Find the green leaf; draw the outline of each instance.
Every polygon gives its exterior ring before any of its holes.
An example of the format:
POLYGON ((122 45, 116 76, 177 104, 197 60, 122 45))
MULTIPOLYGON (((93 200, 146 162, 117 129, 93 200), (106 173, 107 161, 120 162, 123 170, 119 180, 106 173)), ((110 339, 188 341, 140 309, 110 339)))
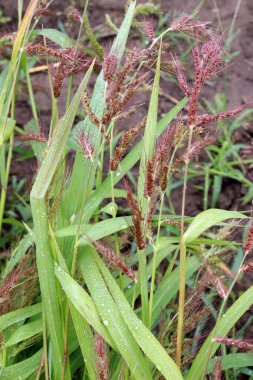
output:
MULTIPOLYGON (((116 232, 129 228, 132 224, 132 217, 118 217, 104 220, 98 223, 92 224, 85 224, 81 225, 80 232, 83 236, 80 238, 79 245, 85 244, 89 241, 88 238, 93 240, 97 240, 110 235, 116 232), (85 230, 85 236, 83 233, 85 230)), ((58 237, 76 236, 78 229, 78 225, 72 225, 57 231, 55 235, 58 237)))
POLYGON ((30 338, 37 334, 41 333, 43 328, 42 319, 38 319, 38 320, 25 324, 18 328, 6 342, 4 347, 8 347, 30 338))
POLYGON ((105 282, 117 305, 125 322, 139 345, 148 358, 154 363, 156 367, 166 379, 175 379, 179 380, 183 378, 177 366, 159 342, 149 330, 136 315, 132 309, 110 273, 98 255, 94 255, 98 266, 101 272, 105 282))
POLYGON ((252 367, 253 359, 253 353, 235 353, 231 354, 228 354, 224 356, 218 356, 211 360, 207 368, 207 374, 212 373, 213 373, 214 367, 215 362, 220 360, 222 363, 222 370, 227 370, 232 368, 236 369, 237 368, 241 368, 252 367))
POLYGON ((38 371, 42 354, 42 350, 36 352, 33 356, 18 363, 0 369, 0 376, 1 380, 24 380, 26 379, 32 374, 36 371, 38 371))
POLYGON ((55 263, 55 274, 61 285, 67 297, 71 303, 76 309, 89 323, 108 343, 111 347, 115 348, 114 342, 104 326, 98 313, 95 305, 92 299, 84 289, 66 272, 60 266, 55 263))
POLYGON ((95 250, 91 247, 87 247, 85 251, 79 255, 79 261, 82 274, 99 313, 100 314, 104 324, 112 337, 120 353, 126 362, 135 379, 139 380, 143 379, 147 380, 152 379, 147 363, 130 330, 129 329, 122 316, 119 309, 108 290, 105 282, 96 264, 92 251, 95 250))
POLYGON ((236 211, 231 211, 216 209, 211 209, 204 211, 197 215, 192 222, 185 233, 183 238, 186 245, 194 241, 198 237, 205 231, 211 227, 225 220, 230 219, 237 219, 235 218, 244 219, 249 217, 236 211))
POLYGON ((76 46, 76 42, 73 40, 69 38, 67 34, 52 28, 46 28, 48 29, 35 30, 30 34, 33 36, 41 35, 49 39, 57 44, 62 48, 66 48, 76 46))
MULTIPOLYGON (((253 303, 253 285, 248 290, 243 293, 223 315, 221 319, 218 323, 215 329, 215 336, 225 337, 233 327, 246 311, 250 308, 253 303)), ((209 356, 211 357, 216 352, 220 345, 221 344, 216 342, 212 343, 213 330, 205 341, 193 362, 191 367, 186 377, 186 380, 197 380, 201 377, 207 361, 209 356)))
POLYGON ((8 118, 5 122, 5 118, 2 116, 0 116, 0 129, 4 129, 5 133, 4 131, 3 142, 9 141, 8 140, 13 132, 14 128, 16 123, 14 119, 8 118))
POLYGON ((42 311, 42 306, 39 302, 39 304, 34 305, 20 309, 10 312, 1 316, 0 319, 0 332, 12 325, 16 323, 18 323, 28 318, 41 313, 42 311))

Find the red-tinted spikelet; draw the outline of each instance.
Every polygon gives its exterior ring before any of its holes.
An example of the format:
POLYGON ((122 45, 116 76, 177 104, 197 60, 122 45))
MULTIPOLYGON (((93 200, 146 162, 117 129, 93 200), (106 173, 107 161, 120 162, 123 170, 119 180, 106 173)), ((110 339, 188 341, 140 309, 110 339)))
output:
POLYGON ((99 380, 109 380, 109 358, 108 360, 106 345, 104 340, 96 331, 94 335, 95 350, 97 355, 97 359, 99 376, 99 380))
POLYGON ((244 273, 250 272, 253 271, 253 262, 249 262, 248 264, 243 267, 242 267, 241 271, 244 273))
POLYGON ((150 18, 151 19, 146 19, 142 24, 143 30, 144 32, 147 36, 149 41, 153 41, 154 39, 154 21, 150 18))
POLYGON ((154 171, 155 161, 156 160, 152 159, 147 162, 146 171, 146 175, 144 187, 144 196, 147 198, 151 198, 154 193, 155 189, 154 176, 154 171))
POLYGON ((94 148, 92 144, 91 144, 89 140, 85 135, 83 131, 82 131, 79 136, 78 142, 84 154, 84 156, 88 158, 93 162, 93 156, 94 148))
POLYGON ((104 246, 100 243, 96 241, 94 241, 93 244, 99 253, 106 257, 110 262, 116 266, 118 270, 119 270, 127 276, 132 280, 136 282, 136 278, 134 273, 116 253, 112 250, 104 246))
POLYGON ((105 57, 103 65, 103 71, 104 79, 106 82, 110 82, 113 78, 117 70, 118 64, 118 60, 117 56, 113 53, 112 53, 105 57))
POLYGON ((183 15, 173 21, 170 25, 170 31, 179 32, 187 34, 193 37, 204 37, 207 35, 206 26, 209 23, 200 22, 192 19, 189 15, 183 15))
POLYGON ((220 360, 216 360, 215 363, 214 367, 214 371, 213 375, 214 379, 212 380, 221 380, 222 378, 222 361, 220 360))
POLYGON ((215 343, 216 342, 225 344, 226 346, 235 347, 245 350, 253 350, 253 344, 247 342, 247 341, 241 339, 237 339, 231 338, 223 337, 217 336, 219 337, 214 338, 215 343))
POLYGON ((82 19, 82 17, 78 10, 74 7, 72 8, 70 9, 72 10, 70 10, 68 15, 71 20, 76 21, 80 23, 81 23, 82 19))
POLYGON ((252 249, 253 243, 253 225, 251 225, 249 229, 246 241, 243 247, 244 252, 246 255, 249 254, 252 249))

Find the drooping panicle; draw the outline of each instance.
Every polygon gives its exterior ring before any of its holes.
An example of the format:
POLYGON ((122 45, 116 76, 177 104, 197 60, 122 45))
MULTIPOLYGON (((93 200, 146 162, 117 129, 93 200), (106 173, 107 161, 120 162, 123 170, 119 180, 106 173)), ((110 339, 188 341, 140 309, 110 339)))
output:
POLYGON ((247 256, 251 251, 253 246, 253 225, 250 225, 248 233, 247 238, 243 247, 244 252, 247 256))
POLYGON ((253 349, 253 344, 241 339, 239 339, 229 338, 225 337, 218 336, 214 338, 215 343, 216 342, 225 344, 226 346, 235 347, 239 348, 240 349, 248 351, 248 350, 252 351, 253 349))
POLYGON ((130 186, 127 180, 125 178, 124 183, 124 185, 126 190, 127 196, 127 201, 130 208, 134 216, 140 220, 143 220, 142 214, 140 210, 136 200, 135 201, 134 196, 130 186))
POLYGON ((142 223, 140 219, 135 216, 133 218, 134 230, 134 234, 136 243, 139 249, 142 250, 146 247, 146 244, 143 232, 142 223))
POLYGON ((155 162, 154 158, 150 160, 148 160, 146 167, 146 175, 144 187, 144 196, 147 198, 151 198, 154 193, 155 189, 155 172, 154 174, 155 166, 155 162))
POLYGON ((133 141, 140 132, 145 127, 147 118, 146 117, 134 127, 130 128, 130 129, 123 133, 121 140, 118 146, 115 150, 113 157, 111 159, 110 163, 110 167, 111 171, 116 171, 121 161, 127 150, 132 143, 133 141))
POLYGON ((109 360, 107 355, 107 351, 106 344, 102 336, 100 336, 96 331, 94 335, 95 350, 97 355, 97 359, 98 369, 99 380, 109 380, 109 360))
POLYGON ((136 281, 136 278, 134 273, 125 263, 114 251, 104 246, 100 243, 98 241, 94 241, 93 244, 99 253, 107 258, 110 262, 116 266, 118 270, 119 270, 131 279, 131 280, 136 281))
POLYGON ((93 157, 94 147, 89 140, 85 134, 84 131, 80 131, 82 132, 79 135, 78 142, 80 146, 85 157, 89 158, 92 162, 93 161, 93 157))
POLYGON ((118 65, 118 59, 116 55, 117 54, 111 53, 109 55, 105 56, 103 66, 103 71, 104 79, 106 82, 110 82, 112 80, 116 73, 118 65))

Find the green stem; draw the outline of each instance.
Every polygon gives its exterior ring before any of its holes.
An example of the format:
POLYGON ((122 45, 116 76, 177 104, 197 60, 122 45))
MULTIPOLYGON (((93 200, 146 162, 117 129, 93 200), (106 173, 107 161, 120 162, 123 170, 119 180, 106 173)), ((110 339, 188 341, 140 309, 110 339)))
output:
POLYGON ((181 222, 181 226, 180 249, 180 272, 179 295, 178 318, 177 339, 176 362, 179 368, 181 367, 182 346, 183 342, 184 331, 184 308, 185 298, 186 276, 186 246, 184 240, 184 224, 185 208, 186 200, 187 180, 189 161, 189 152, 191 148, 193 128, 194 126, 190 124, 190 128, 188 144, 185 168, 182 201, 181 222))
POLYGON ((153 303, 154 287, 155 285, 156 269, 157 254, 159 247, 160 228, 161 226, 162 212, 164 200, 164 193, 162 193, 161 197, 161 201, 159 213, 158 224, 157 236, 156 241, 154 248, 154 252, 152 266, 151 289, 150 287, 149 309, 149 326, 151 329, 152 323, 152 317, 153 303))
POLYGON ((49 372, 48 363, 47 346, 47 332, 46 323, 44 307, 43 308, 42 312, 43 326, 43 341, 44 359, 45 375, 45 379, 48 380, 49 380, 49 372))

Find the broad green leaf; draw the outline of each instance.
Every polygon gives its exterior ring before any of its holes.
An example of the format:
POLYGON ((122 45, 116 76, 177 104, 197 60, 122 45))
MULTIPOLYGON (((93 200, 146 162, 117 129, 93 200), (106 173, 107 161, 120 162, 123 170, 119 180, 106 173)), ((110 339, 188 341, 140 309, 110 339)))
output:
POLYGON ((219 356, 212 359, 209 364, 207 368, 207 374, 212 373, 214 369, 214 365, 216 361, 221 360, 222 364, 222 370, 227 370, 232 368, 236 369, 237 368, 241 368, 252 367, 253 359, 253 353, 234 353, 232 354, 228 354, 223 356, 219 356))
MULTIPOLYGON (((215 336, 219 336, 223 337, 227 336, 229 332, 246 311, 250 308, 253 303, 253 286, 252 286, 243 293, 223 315, 221 319, 218 323, 215 329, 215 336)), ((193 362, 191 367, 186 377, 186 380, 197 380, 201 378, 204 369, 209 356, 212 357, 221 344, 216 342, 212 343, 213 335, 213 330, 205 341, 193 362)))
POLYGON ((205 211, 204 211, 199 214, 195 217, 185 233, 184 234, 184 241, 186 245, 194 241, 198 237, 205 231, 211 227, 225 220, 230 219, 237 219, 235 218, 244 219, 248 217, 236 211, 231 211, 216 209, 210 209, 205 211))
MULTIPOLYGON (((113 218, 107 219, 95 224, 85 224, 81 225, 80 232, 81 236, 79 243, 81 245, 87 243, 88 239, 97 240, 112 234, 119 231, 129 228, 132 224, 132 217, 119 217, 117 218, 113 218)), ((56 232, 56 237, 76 236, 78 228, 77 224, 62 229, 56 232)))
POLYGON ((28 318, 41 313, 42 311, 42 306, 40 303, 35 305, 30 306, 10 312, 1 316, 0 319, 0 332, 12 325, 16 323, 18 323, 28 318))
POLYGON ((115 348, 114 342, 104 326, 98 313, 95 305, 92 299, 84 289, 66 272, 62 269, 59 265, 55 264, 55 274, 61 285, 66 295, 71 303, 76 309, 89 323, 108 343, 111 347, 115 348))
POLYGON ((33 356, 18 363, 0 369, 0 376, 1 380, 24 380, 28 378, 29 376, 37 371, 39 367, 42 354, 43 350, 39 350, 41 351, 36 352, 33 356))
POLYGON ((116 345, 118 350, 126 362, 135 379, 139 380, 143 379, 147 380, 152 379, 147 363, 140 349, 122 316, 119 309, 108 290, 107 287, 94 259, 92 252, 95 249, 88 247, 79 257, 79 261, 82 274, 99 313, 100 314, 104 324, 112 337, 116 345))
POLYGON ((16 344, 22 341, 30 338, 37 334, 42 333, 43 323, 42 324, 42 319, 38 319, 38 320, 25 324, 19 327, 6 342, 4 347, 8 347, 16 344))
MULTIPOLYGON (((89 377, 92 380, 97 380, 97 364, 94 358, 96 356, 92 331, 90 326, 86 319, 85 319, 73 305, 69 299, 69 307, 72 318, 73 321, 77 339, 76 340, 77 344, 76 349, 78 346, 78 342, 82 353, 89 377)), ((54 233, 50 225, 50 235, 52 240, 52 244, 60 267, 68 274, 69 274, 67 266, 58 244, 54 233)), ((69 332, 69 337, 73 336, 70 331, 69 332)), ((69 354, 71 353, 70 346, 69 348, 69 354)))
POLYGON ((166 379, 183 379, 183 378, 177 366, 159 342, 149 330, 136 315, 132 309, 115 281, 101 259, 100 259, 96 253, 95 258, 105 282, 117 305, 125 322, 139 345, 148 358, 154 363, 156 367, 166 379))
POLYGON ((76 46, 76 42, 70 38, 69 38, 67 34, 58 30, 50 28, 45 28, 47 29, 35 30, 30 34, 33 36, 40 35, 45 37, 59 45, 62 48, 67 48, 71 47, 76 46))

